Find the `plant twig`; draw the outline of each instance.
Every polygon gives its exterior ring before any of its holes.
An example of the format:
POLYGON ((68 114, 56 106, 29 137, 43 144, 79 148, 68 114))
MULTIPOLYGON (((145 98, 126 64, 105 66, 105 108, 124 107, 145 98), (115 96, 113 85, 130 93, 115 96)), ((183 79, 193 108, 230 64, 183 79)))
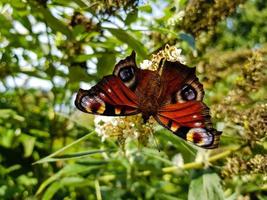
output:
MULTIPOLYGON (((202 168, 205 164, 204 162, 193 162, 185 164, 183 166, 179 167, 176 166, 166 167, 162 169, 163 172, 168 173, 177 172, 178 170, 185 169, 198 169, 202 168)), ((217 154, 213 156, 208 159, 208 162, 211 163, 226 157, 232 153, 240 148, 240 146, 236 147, 232 147, 232 148, 225 151, 221 153, 217 154)))

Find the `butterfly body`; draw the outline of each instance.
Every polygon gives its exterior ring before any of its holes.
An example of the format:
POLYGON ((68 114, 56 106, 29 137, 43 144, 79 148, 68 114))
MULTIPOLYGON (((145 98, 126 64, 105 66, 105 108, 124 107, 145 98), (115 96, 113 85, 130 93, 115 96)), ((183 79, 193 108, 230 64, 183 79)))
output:
POLYGON ((160 77, 156 71, 144 70, 144 71, 140 73, 143 75, 139 78, 140 82, 136 88, 135 91, 138 97, 138 111, 143 114, 142 115, 145 122, 151 116, 156 115, 158 109, 160 104, 159 100, 160 92, 160 77))
POLYGON ((195 74, 195 68, 190 68, 178 62, 162 61, 157 71, 145 70, 138 68, 135 62, 135 51, 132 54, 116 64, 112 75, 106 76, 97 84, 88 90, 80 89, 76 97, 75 104, 77 108, 84 112, 101 115, 112 116, 126 116, 141 113, 145 122, 152 116, 163 126, 171 131, 176 135, 203 148, 213 148, 218 147, 220 132, 213 128, 211 122, 208 107, 202 102, 204 95, 203 86, 199 82, 195 74))

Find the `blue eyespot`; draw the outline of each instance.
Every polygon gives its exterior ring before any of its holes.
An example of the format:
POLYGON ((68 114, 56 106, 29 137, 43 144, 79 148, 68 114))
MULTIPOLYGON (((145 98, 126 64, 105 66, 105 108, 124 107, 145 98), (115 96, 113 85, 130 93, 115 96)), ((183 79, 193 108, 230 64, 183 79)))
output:
POLYGON ((185 85, 184 86, 181 91, 181 95, 182 99, 187 101, 196 100, 197 96, 196 90, 191 86, 187 84, 185 85))
POLYGON ((123 82, 127 82, 131 80, 134 76, 134 71, 132 67, 126 67, 122 68, 119 72, 119 76, 120 78, 123 82))

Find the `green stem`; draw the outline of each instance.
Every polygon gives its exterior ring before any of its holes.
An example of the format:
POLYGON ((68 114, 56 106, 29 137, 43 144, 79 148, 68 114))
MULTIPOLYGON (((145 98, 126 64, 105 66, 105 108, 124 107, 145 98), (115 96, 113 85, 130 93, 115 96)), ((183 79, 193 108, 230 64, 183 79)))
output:
MULTIPOLYGON (((204 162, 192 162, 190 163, 184 164, 183 166, 179 167, 176 166, 166 167, 162 169, 163 172, 168 173, 176 172, 182 169, 198 169, 202 168, 205 164, 204 162)), ((213 156, 208 159, 208 162, 211 163, 224 158, 231 154, 233 152, 239 149, 241 147, 239 146, 237 147, 232 147, 232 148, 225 151, 221 153, 217 154, 213 156)))
POLYGON ((96 196, 97 200, 102 200, 101 192, 99 182, 96 178, 95 183, 96 196))
POLYGON ((45 162, 45 161, 50 159, 51 158, 52 158, 61 153, 65 151, 74 145, 75 145, 81 142, 82 141, 86 140, 91 134, 95 132, 96 131, 93 131, 91 132, 69 144, 53 153, 46 157, 41 159, 38 161, 33 163, 33 165, 35 164, 39 164, 45 162))

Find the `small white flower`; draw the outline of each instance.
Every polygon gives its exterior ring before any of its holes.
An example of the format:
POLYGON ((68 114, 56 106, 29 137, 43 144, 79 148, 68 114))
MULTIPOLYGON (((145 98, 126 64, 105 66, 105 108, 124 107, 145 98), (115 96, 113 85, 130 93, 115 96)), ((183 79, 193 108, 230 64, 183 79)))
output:
POLYGON ((133 134, 135 139, 137 139, 139 137, 140 133, 138 131, 134 131, 133 134))
POLYGON ((103 116, 97 116, 99 115, 95 116, 94 121, 94 122, 96 126, 102 123, 103 122, 109 122, 113 121, 114 118, 113 117, 103 116))
POLYGON ((113 123, 117 123, 115 122, 113 117, 101 116, 95 116, 94 120, 95 128, 96 133, 101 137, 101 141, 105 141, 106 138, 108 138, 108 135, 106 134, 104 129, 103 128, 103 124, 110 123, 115 124, 113 123))
POLYGON ((167 60, 173 62, 178 61, 183 64, 185 64, 185 58, 182 54, 181 56, 182 49, 174 47, 175 46, 172 46, 167 48, 166 47, 165 51, 167 55, 167 60))
POLYGON ((151 69, 152 65, 152 61, 148 60, 143 60, 142 64, 141 62, 140 64, 140 68, 143 69, 151 69))
POLYGON ((206 150, 207 149, 202 149, 198 148, 198 151, 196 156, 195 161, 196 162, 204 163, 204 165, 206 168, 209 164, 209 161, 208 160, 210 155, 210 151, 206 150))
POLYGON ((177 19, 178 20, 182 20, 185 15, 185 11, 183 10, 179 12, 175 15, 177 19))
POLYGON ((184 165, 184 161, 182 156, 183 155, 179 153, 179 154, 174 155, 174 158, 173 156, 172 161, 173 165, 177 166, 178 167, 182 167, 184 165))
POLYGON ((178 22, 182 20, 185 15, 185 10, 184 12, 183 10, 175 14, 167 21, 167 25, 170 26, 175 26, 178 22))

